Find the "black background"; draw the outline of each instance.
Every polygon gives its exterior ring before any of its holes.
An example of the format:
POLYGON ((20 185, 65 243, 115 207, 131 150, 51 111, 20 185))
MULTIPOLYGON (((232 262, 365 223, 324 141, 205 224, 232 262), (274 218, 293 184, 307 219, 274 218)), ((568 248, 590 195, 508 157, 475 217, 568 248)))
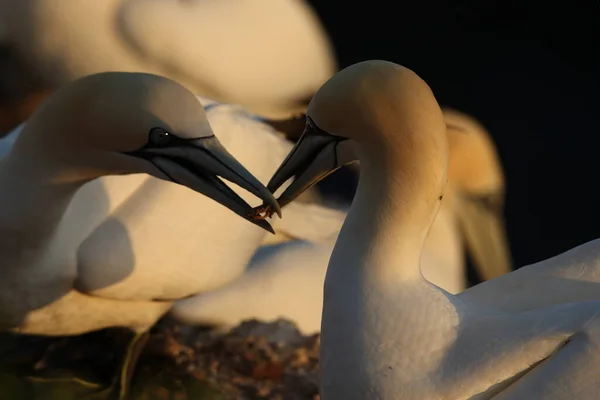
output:
POLYGON ((407 66, 419 74, 432 88, 440 104, 450 106, 475 116, 489 129, 497 145, 507 177, 507 196, 506 213, 508 233, 516 266, 526 265, 552 256, 600 236, 600 201, 597 176, 600 171, 599 55, 600 25, 600 2, 596 0, 564 2, 479 0, 465 1, 387 1, 347 2, 328 0, 315 0, 311 3, 323 22, 335 46, 340 68, 365 59, 385 59, 407 66))

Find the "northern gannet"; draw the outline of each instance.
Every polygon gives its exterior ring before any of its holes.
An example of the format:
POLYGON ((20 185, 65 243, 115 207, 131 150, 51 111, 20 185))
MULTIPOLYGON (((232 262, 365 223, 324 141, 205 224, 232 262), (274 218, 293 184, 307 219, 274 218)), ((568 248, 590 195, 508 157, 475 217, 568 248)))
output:
MULTIPOLYGON (((268 235, 266 231, 246 222, 214 202, 178 185, 174 185, 146 174, 103 176, 83 185, 75 194, 58 228, 55 241, 69 242, 74 247, 87 245, 86 251, 91 252, 88 262, 105 270, 106 253, 116 248, 130 247, 132 251, 122 255, 117 254, 109 261, 116 270, 124 263, 128 265, 129 274, 103 288, 97 288, 93 294, 127 300, 149 297, 172 299, 217 288, 241 275, 255 251, 261 244, 300 239, 313 243, 320 242, 336 234, 345 216, 334 210, 314 204, 295 202, 287 207, 286 218, 271 221, 277 228, 277 235, 268 235), (162 247, 157 248, 153 245, 160 242, 175 243, 176 251, 162 247), (233 247, 237 248, 235 252, 227 251, 233 247), (160 280, 160 285, 150 284, 160 280)), ((220 103, 196 96, 205 108, 208 121, 222 145, 261 181, 266 182, 293 146, 283 135, 240 106, 220 103)), ((8 153, 24 127, 26 122, 0 140, 0 153, 8 153)), ((252 201, 253 195, 232 185, 232 189, 248 202, 252 201)))
MULTIPOLYGON (((487 131, 473 118, 456 110, 445 108, 443 112, 450 144, 448 184, 443 202, 425 242, 421 264, 423 275, 427 280, 453 294, 463 291, 466 286, 466 264, 464 258, 464 244, 474 257, 476 267, 485 280, 511 272, 511 262, 503 224, 504 179, 498 155, 487 131)), ((224 330, 248 319, 270 320, 284 318, 294 321, 300 330, 307 334, 318 332, 321 326, 322 290, 329 258, 346 214, 346 210, 329 211, 332 223, 326 225, 332 229, 319 240, 290 241, 262 246, 254 256, 243 276, 220 288, 183 299, 173 307, 172 314, 185 323, 216 326, 224 330)), ((323 217, 316 216, 307 209, 304 216, 300 211, 292 213, 291 219, 286 211, 285 221, 294 226, 311 225, 300 221, 307 218, 320 218, 313 225, 316 231, 323 229, 323 217), (294 225, 290 219, 301 220, 294 225)), ((286 208, 295 205, 295 201, 288 204, 286 208)))
POLYGON ((0 22, 5 24, 7 38, 42 76, 47 84, 56 87, 85 75, 106 71, 147 72, 165 76, 181 83, 195 93, 224 102, 239 104, 258 114, 279 118, 305 110, 308 100, 326 79, 334 73, 337 67, 332 45, 316 14, 304 0, 115 0, 89 1, 57 0, 0 0, 0 22))
MULTIPOLYGON (((134 249, 136 266, 126 278, 98 291, 104 295, 121 296, 124 291, 129 296, 159 295, 155 287, 146 283, 155 279, 163 280, 163 286, 171 282, 173 287, 159 294, 163 297, 178 297, 183 290, 188 295, 217 288, 241 275, 259 245, 299 239, 317 243, 335 237, 345 216, 336 210, 308 202, 315 196, 308 196, 304 202, 295 202, 287 207, 286 218, 271 221, 277 228, 277 235, 268 235, 264 230, 245 222, 211 200, 199 197, 191 191, 145 174, 124 175, 103 176, 86 184, 75 194, 59 228, 59 233, 63 240, 75 240, 78 244, 91 235, 108 247, 118 246, 119 242, 126 242, 134 249), (150 252, 148 244, 162 240, 177 243, 178 256, 169 251, 150 252), (128 229, 115 233, 113 221, 116 217, 128 229), (153 211, 142 216, 137 211, 142 208, 153 211), (161 208, 162 202, 167 202, 173 207, 161 208), (220 250, 232 247, 236 246, 236 252, 220 250), (200 264, 204 274, 196 274, 200 264), (206 246, 197 246, 199 240, 206 246), (162 268, 167 263, 170 269, 162 268)), ((293 145, 280 133, 240 106, 221 103, 197 96, 199 101, 204 105, 209 123, 223 146, 261 181, 266 183, 293 145)), ((26 124, 22 124, 0 141, 0 153, 7 153, 26 124)), ((250 193, 231 184, 232 189, 246 201, 251 202, 253 197, 250 193)))
POLYGON ((431 89, 411 70, 390 62, 368 60, 343 69, 322 86, 308 106, 308 129, 267 186, 273 192, 291 176, 296 178, 280 196, 280 205, 285 205, 332 170, 353 159, 356 150, 361 163, 361 173, 357 193, 338 238, 328 266, 324 289, 320 368, 321 374, 321 397, 325 399, 542 399, 546 400, 595 399, 600 391, 599 369, 600 355, 600 301, 597 241, 545 261, 485 282, 454 296, 424 279, 419 267, 424 243, 444 197, 449 155, 449 147, 444 118, 431 89), (576 290, 581 283, 596 287, 595 295, 576 290))
MULTIPOLYGON (((203 259, 193 259, 180 247, 177 235, 169 231, 169 218, 159 211, 179 206, 169 203, 170 197, 155 186, 146 189, 122 184, 100 190, 85 191, 86 185, 105 175, 117 175, 125 179, 144 173, 196 196, 190 200, 205 219, 191 218, 187 233, 193 235, 195 226, 200 234, 194 238, 195 246, 208 252, 230 252, 219 239, 236 233, 210 233, 217 242, 207 243, 202 236, 202 223, 217 226, 223 211, 241 216, 255 224, 241 221, 258 229, 272 230, 268 222, 253 219, 251 206, 218 177, 226 179, 278 208, 273 195, 223 147, 213 132, 200 102, 192 93, 173 81, 152 74, 111 72, 87 76, 59 90, 41 106, 24 126, 8 155, 0 161, 0 267, 0 329, 25 334, 60 336, 77 334, 114 326, 130 327, 137 334, 125 357, 121 377, 120 396, 126 395, 127 380, 145 333, 170 307, 173 301, 195 292, 188 281, 208 281, 214 284, 224 278, 215 275, 215 266, 202 264, 203 259), (185 269, 175 261, 183 257, 187 262, 185 269), (135 191, 135 199, 126 197, 135 191), (158 221, 151 218, 159 213, 158 221)), ((174 209, 172 214, 182 219, 187 209, 174 209)))

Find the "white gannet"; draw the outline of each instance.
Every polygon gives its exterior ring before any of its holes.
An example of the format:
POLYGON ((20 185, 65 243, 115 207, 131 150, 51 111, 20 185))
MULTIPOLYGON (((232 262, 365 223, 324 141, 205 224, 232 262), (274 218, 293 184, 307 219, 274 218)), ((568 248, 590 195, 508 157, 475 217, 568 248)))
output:
POLYGON ((296 178, 280 196, 280 206, 285 204, 334 169, 353 159, 354 145, 361 163, 361 173, 357 193, 336 243, 328 267, 324 288, 320 367, 321 375, 321 394, 322 399, 533 399, 556 400, 597 398, 600 387, 599 373, 600 351, 600 292, 579 294, 577 280, 599 282, 597 241, 546 261, 483 283, 480 292, 477 286, 454 296, 423 278, 419 268, 423 245, 444 196, 449 154, 445 121, 431 89, 411 70, 390 62, 368 60, 346 68, 327 81, 313 98, 307 110, 310 126, 267 186, 273 192, 291 176, 296 178), (550 269, 548 278, 544 279, 545 266, 550 269), (596 257, 589 256, 594 243, 596 257))
MULTIPOLYGON (((473 118, 454 110, 443 109, 450 146, 448 184, 442 204, 425 242, 421 264, 423 275, 427 280, 453 294, 463 291, 466 286, 466 264, 464 259, 463 240, 474 257, 476 266, 485 280, 511 272, 511 263, 503 225, 504 181, 498 155, 487 131, 473 118)), ((313 226, 314 231, 323 230, 324 225, 331 228, 318 240, 291 241, 263 246, 256 253, 243 276, 220 288, 189 297, 177 302, 171 313, 184 323, 217 326, 223 329, 232 327, 244 320, 252 319, 267 320, 285 318, 294 321, 300 330, 307 334, 319 331, 321 326, 322 290, 329 258, 346 214, 346 210, 328 211, 331 223, 324 224, 323 217, 307 209, 305 214, 294 210, 291 217, 287 212, 284 221, 293 226, 313 226), (306 218, 317 218, 314 224, 307 223, 306 218)), ((286 210, 298 203, 294 201, 286 206, 286 210)))
MULTIPOLYGON (((124 185, 107 186, 103 199, 101 190, 85 192, 84 184, 106 175, 147 174, 196 196, 190 200, 205 219, 193 218, 186 233, 193 234, 195 226, 200 234, 194 238, 196 246, 209 252, 231 252, 222 243, 204 241, 202 223, 218 226, 216 218, 228 209, 266 230, 273 230, 266 221, 259 222, 251 217, 253 208, 219 178, 226 179, 271 204, 277 204, 271 193, 222 147, 212 131, 200 101, 182 86, 166 78, 148 74, 116 72, 87 76, 58 91, 38 109, 24 127, 7 156, 0 161, 0 267, 0 329, 25 334, 50 335, 74 335, 113 326, 130 327, 137 335, 126 355, 120 380, 120 395, 125 396, 129 375, 146 331, 167 311, 174 300, 194 293, 187 280, 219 280, 213 269, 190 257, 179 244, 178 232, 169 232, 169 221, 160 210, 179 206, 170 203, 168 194, 156 187, 152 190, 124 185), (164 215, 157 224, 147 224, 154 212, 164 215), (187 267, 171 261, 187 256, 187 267), (135 190, 134 199, 126 197, 135 190), (146 279, 135 279, 137 273, 146 279)), ((174 218, 183 218, 186 210, 174 209, 174 218)), ((229 235, 209 232, 212 239, 229 235)), ((242 248, 244 238, 237 238, 242 248)))
POLYGON ((8 39, 40 74, 48 85, 59 86, 85 75, 106 71, 147 72, 165 76, 181 83, 195 93, 224 102, 240 104, 257 114, 280 118, 305 110, 309 98, 337 69, 333 47, 315 12, 304 0, 112 0, 94 1, 36 0, 0 0, 0 22, 5 22, 8 39))
MULTIPOLYGON (((278 235, 268 235, 264 230, 244 221, 210 200, 199 197, 192 191, 145 174, 124 175, 103 176, 86 184, 76 192, 57 230, 56 237, 84 249, 79 252, 86 255, 89 272, 93 273, 96 265, 106 270, 106 251, 124 246, 131 248, 131 254, 117 255, 110 262, 116 269, 128 263, 129 273, 109 285, 94 290, 93 294, 127 300, 150 298, 173 299, 216 288, 240 276, 260 243, 275 242, 297 238, 317 243, 337 234, 345 215, 315 204, 295 203, 287 207, 288 219, 273 221, 278 230, 278 235), (165 249, 152 250, 153 244, 159 242, 176 243, 176 251, 165 249), (154 281, 160 281, 162 285, 153 285, 154 281), (233 247, 237 248, 235 252, 228 251, 233 247)), ((293 146, 280 134, 240 106, 218 103, 209 99, 198 97, 205 107, 209 123, 225 148, 251 170, 260 181, 266 182, 293 146)), ((8 136, 0 140, 0 151, 8 151, 23 128, 23 123, 8 136)), ((232 187, 245 201, 251 201, 252 195, 244 190, 232 187)), ((95 279, 94 275, 87 274, 87 278, 81 277, 79 284, 84 286, 87 279, 95 279)))
MULTIPOLYGON (((187 295, 217 288, 241 275, 252 256, 261 243, 276 243, 293 238, 320 242, 337 234, 345 215, 331 209, 317 205, 297 202, 287 207, 287 219, 273 221, 278 230, 277 235, 269 235, 262 229, 247 223, 208 199, 200 198, 193 192, 145 174, 123 176, 104 176, 87 183, 75 194, 57 232, 64 240, 75 240, 79 246, 83 238, 93 236, 105 246, 112 247, 123 241, 129 243, 136 253, 135 264, 144 268, 136 268, 125 278, 106 287, 96 289, 96 294, 132 297, 158 296, 168 298, 179 297, 182 291, 187 295), (178 253, 148 251, 148 244, 162 240, 177 242, 178 253), (164 280, 161 293, 156 293, 157 287, 147 284, 155 279, 164 280), (115 232, 114 217, 127 227, 127 231, 115 232), (161 208, 162 202, 168 202, 171 208, 161 208), (152 213, 139 214, 141 209, 152 210, 152 213), (224 250, 236 246, 236 252, 224 250), (196 274, 201 265, 203 274, 196 274), (161 268, 168 262, 170 269, 161 268), (167 282, 172 282, 172 287, 166 288, 167 282), (198 247, 198 241, 206 245, 198 247)), ((293 146, 285 137, 240 106, 218 103, 207 98, 197 97, 205 107, 210 125, 224 147, 249 169, 258 180, 266 182, 293 146)), ((5 138, 0 139, 0 152, 6 153, 12 146, 25 124, 22 124, 5 138)), ((246 201, 252 201, 251 194, 232 185, 232 189, 246 201)), ((102 250, 98 247, 95 251, 101 256, 102 250)))

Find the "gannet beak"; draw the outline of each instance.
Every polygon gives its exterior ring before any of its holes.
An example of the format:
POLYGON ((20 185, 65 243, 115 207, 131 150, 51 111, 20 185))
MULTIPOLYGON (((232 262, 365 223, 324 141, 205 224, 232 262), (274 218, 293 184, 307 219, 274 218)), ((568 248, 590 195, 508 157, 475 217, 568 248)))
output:
POLYGON ((299 140, 268 183, 267 188, 274 193, 289 179, 293 177, 296 178, 278 199, 279 205, 283 207, 291 202, 303 192, 341 167, 347 164, 357 160, 352 142, 348 138, 332 135, 317 127, 313 120, 307 116, 305 129, 299 140))
POLYGON ((501 193, 496 196, 474 197, 462 193, 458 196, 457 213, 458 219, 465 242, 478 274, 482 280, 488 280, 503 275, 512 271, 512 261, 502 214, 502 204, 501 193))
POLYGON ((195 139, 179 139, 164 147, 146 147, 126 154, 143 158, 155 165, 168 179, 205 195, 223 205, 242 217, 268 231, 274 233, 273 229, 268 222, 262 219, 256 219, 254 209, 222 181, 219 177, 223 178, 237 185, 258 197, 281 217, 281 210, 272 193, 235 159, 220 143, 214 135, 195 139))

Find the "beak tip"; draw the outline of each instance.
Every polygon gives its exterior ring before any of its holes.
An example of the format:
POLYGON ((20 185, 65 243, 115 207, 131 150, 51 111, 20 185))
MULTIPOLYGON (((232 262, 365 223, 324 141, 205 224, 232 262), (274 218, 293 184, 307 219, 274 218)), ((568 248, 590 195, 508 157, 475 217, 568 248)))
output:
POLYGON ((281 206, 276 198, 271 195, 270 202, 269 200, 268 205, 272 208, 272 212, 276 213, 279 217, 281 220, 282 216, 281 206))
POLYGON ((266 220, 262 219, 251 219, 245 218, 247 219, 254 224, 267 231, 274 235, 276 234, 272 226, 266 220))
POLYGON ((267 223, 264 228, 269 232, 274 235, 276 234, 273 228, 270 224, 267 223))

